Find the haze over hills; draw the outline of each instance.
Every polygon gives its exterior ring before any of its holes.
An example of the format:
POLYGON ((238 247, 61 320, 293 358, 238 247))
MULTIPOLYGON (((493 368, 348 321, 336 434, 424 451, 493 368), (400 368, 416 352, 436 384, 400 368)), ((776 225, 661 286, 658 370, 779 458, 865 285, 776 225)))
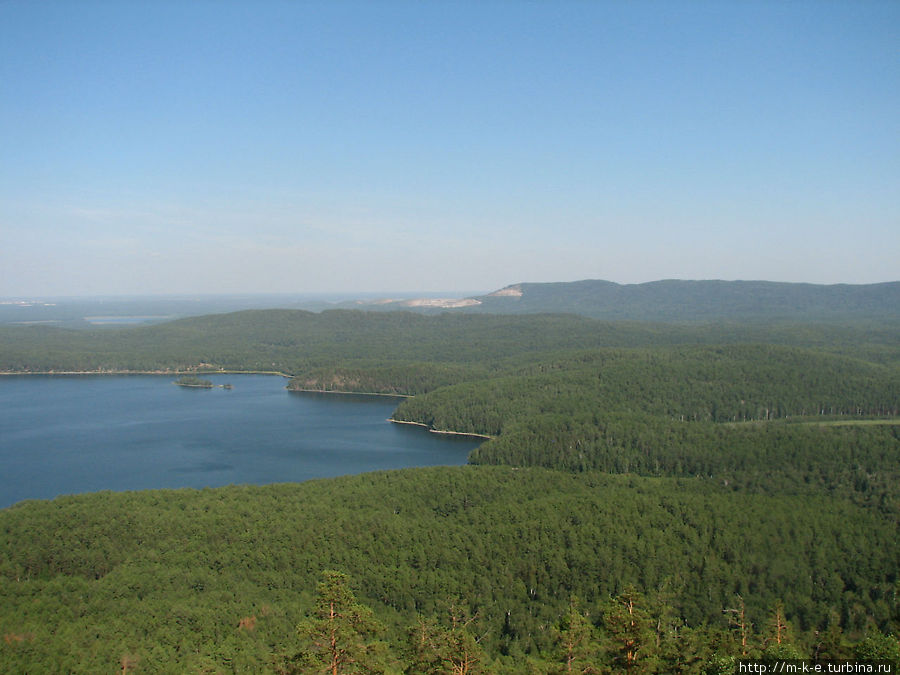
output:
POLYGON ((400 302, 416 297, 415 303, 424 306, 434 301, 424 293, 394 294, 395 300, 385 301, 383 293, 353 293, 210 294, 178 295, 51 297, 30 297, 0 298, 0 324, 45 324, 76 328, 152 324, 189 317, 233 312, 252 309, 300 309, 317 312, 338 307, 378 306, 400 302))
POLYGON ((620 284, 599 279, 570 282, 514 284, 489 294, 472 298, 438 301, 399 301, 377 305, 383 309, 455 310, 494 313, 570 313, 609 320, 687 321, 800 319, 809 320, 843 320, 900 318, 900 282, 859 285, 824 285, 762 281, 664 280, 639 284, 620 284))
POLYGON ((638 284, 623 284, 602 280, 583 280, 574 282, 516 283, 484 295, 451 298, 448 294, 408 293, 386 297, 368 291, 357 294, 272 294, 66 298, 27 300, 19 299, 0 302, 0 323, 46 323, 74 327, 158 323, 185 317, 253 309, 303 309, 316 312, 332 309, 359 309, 375 311, 462 312, 507 314, 568 313, 607 320, 635 320, 660 322, 809 320, 814 321, 900 320, 900 281, 860 285, 843 284, 829 285, 762 281, 664 280, 638 284))

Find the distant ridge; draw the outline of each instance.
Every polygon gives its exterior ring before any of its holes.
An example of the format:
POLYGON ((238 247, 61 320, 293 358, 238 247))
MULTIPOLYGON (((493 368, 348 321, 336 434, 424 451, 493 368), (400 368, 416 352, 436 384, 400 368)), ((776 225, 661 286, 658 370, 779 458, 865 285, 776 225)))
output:
POLYGON ((353 299, 304 295, 184 296, 147 296, 96 298, 59 298, 48 301, 0 299, 0 324, 43 324, 66 328, 117 327, 164 323, 182 317, 227 313, 250 309, 301 309, 315 313, 333 309, 355 309, 369 311, 401 311, 427 314, 452 313, 525 314, 541 313, 572 314, 601 319, 670 322, 741 321, 767 322, 776 321, 849 322, 872 320, 900 324, 900 281, 860 285, 842 284, 828 285, 763 281, 665 280, 636 284, 623 284, 602 280, 584 280, 572 282, 515 283, 484 295, 379 298, 372 292, 353 299))
POLYGON ((829 285, 760 281, 684 280, 664 280, 638 284, 621 284, 600 280, 582 280, 573 282, 517 283, 486 295, 473 298, 480 303, 467 306, 464 311, 495 313, 534 313, 538 312, 573 313, 596 318, 615 320, 687 321, 734 320, 827 320, 900 319, 900 282, 855 285, 843 284, 829 285))

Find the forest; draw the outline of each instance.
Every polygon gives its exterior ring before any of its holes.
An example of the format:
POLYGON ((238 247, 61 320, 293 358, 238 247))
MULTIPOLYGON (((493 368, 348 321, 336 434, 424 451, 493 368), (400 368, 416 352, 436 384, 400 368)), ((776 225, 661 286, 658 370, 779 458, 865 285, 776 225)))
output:
POLYGON ((718 659, 741 655, 741 635, 727 610, 743 607, 748 653, 759 654, 772 647, 771 617, 780 606, 788 633, 783 646, 803 655, 852 656, 866 641, 897 646, 883 637, 896 629, 898 606, 896 521, 866 507, 812 491, 783 497, 733 490, 709 480, 657 478, 502 467, 458 467, 383 472, 293 485, 83 495, 17 505, 3 512, 0 563, 4 662, 26 672, 40 663, 49 672, 111 672, 123 656, 132 656, 148 672, 258 672, 266 667, 286 673, 306 646, 296 628, 314 609, 316 584, 326 570, 341 570, 362 602, 375 610, 387 654, 383 672, 453 672, 412 670, 407 631, 420 620, 443 630, 453 630, 452 612, 465 616, 480 656, 481 672, 550 672, 559 666, 560 634, 571 605, 597 635, 594 656, 586 656, 596 668, 613 668, 616 637, 606 622, 613 599, 634 593, 644 619, 638 637, 645 642, 639 672, 709 672, 718 659))
POLYGON ((0 372, 168 372, 192 376, 225 371, 281 372, 295 389, 402 394, 394 419, 490 437, 470 455, 468 466, 373 473, 299 484, 85 495, 21 503, 0 512, 0 660, 15 672, 729 673, 739 657, 900 659, 900 334, 894 318, 843 323, 764 322, 654 323, 605 321, 572 315, 419 314, 348 311, 251 310, 142 327, 70 330, 40 326, 0 326, 0 372))

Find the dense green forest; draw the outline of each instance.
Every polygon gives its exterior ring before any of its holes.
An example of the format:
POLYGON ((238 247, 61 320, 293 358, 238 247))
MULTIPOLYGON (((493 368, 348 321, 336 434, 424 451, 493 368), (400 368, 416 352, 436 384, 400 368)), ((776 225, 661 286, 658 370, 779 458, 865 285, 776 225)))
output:
MULTIPOLYGON (((190 318, 152 326, 74 330, 41 325, 25 326, 0 325, 0 372, 189 370, 274 370, 301 375, 312 369, 362 368, 435 364, 473 367, 485 372, 517 362, 540 362, 545 354, 606 347, 649 347, 683 345, 771 344, 809 348, 879 363, 899 362, 898 324, 889 320, 839 324, 782 323, 766 324, 724 322, 696 324, 665 324, 603 321, 571 315, 450 315, 426 316, 404 312, 388 313, 334 310, 317 314, 300 310, 249 310, 235 313, 190 318)), ((455 375, 446 381, 459 381, 455 375)))
POLYGON ((597 632, 593 664, 613 663, 616 634, 607 624, 612 599, 639 588, 643 672, 706 672, 717 657, 741 655, 740 633, 724 610, 745 606, 749 652, 757 654, 772 646, 771 615, 781 605, 792 637, 787 642, 801 654, 852 655, 859 644, 898 628, 897 562, 900 551, 896 521, 865 508, 809 490, 797 495, 773 496, 732 490, 707 480, 659 479, 501 467, 457 467, 385 472, 293 485, 86 495, 22 504, 3 511, 0 530, 0 632, 9 637, 0 646, 8 672, 112 672, 125 656, 147 672, 255 672, 287 665, 308 646, 295 629, 313 610, 316 585, 325 569, 346 572, 359 601, 374 609, 388 653, 387 672, 401 672, 414 662, 406 632, 420 619, 451 630, 451 613, 475 619, 469 628, 486 672, 548 672, 561 665, 559 631, 571 602, 597 632))
POLYGON ((731 673, 735 656, 898 657, 900 600, 900 334, 892 320, 849 323, 742 323, 664 324, 604 321, 569 315, 507 316, 336 311, 317 314, 301 311, 248 311, 124 329, 70 330, 40 326, 0 326, 0 370, 8 372, 168 372, 275 371, 291 375, 293 389, 403 394, 393 418, 433 428, 488 435, 465 467, 378 473, 295 485, 88 495, 20 504, 0 512, 0 661, 9 672, 322 672, 339 654, 323 648, 322 631, 337 630, 322 610, 333 602, 345 607, 340 672, 431 673, 612 672, 731 673))

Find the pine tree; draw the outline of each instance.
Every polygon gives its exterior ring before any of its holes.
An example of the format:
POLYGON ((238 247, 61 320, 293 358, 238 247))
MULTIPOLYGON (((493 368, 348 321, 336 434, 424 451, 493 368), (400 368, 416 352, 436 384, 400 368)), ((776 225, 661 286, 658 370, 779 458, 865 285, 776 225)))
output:
POLYGON ((752 625, 746 616, 746 609, 744 599, 739 593, 736 597, 738 601, 736 608, 730 608, 723 610, 724 613, 732 615, 729 620, 729 625, 737 630, 740 637, 741 651, 741 657, 747 657, 749 648, 749 637, 752 625))
POLYGON ((622 593, 610 601, 604 614, 604 625, 612 641, 611 655, 615 664, 626 672, 631 673, 644 671, 642 667, 651 638, 648 615, 642 605, 642 597, 635 587, 629 584, 622 593))
POLYGON ((298 625, 298 634, 308 645, 308 649, 302 656, 302 660, 315 671, 332 675, 372 672, 375 665, 368 662, 370 655, 370 645, 367 641, 380 627, 373 617, 370 609, 358 602, 349 586, 348 576, 336 571, 326 571, 317 587, 317 596, 313 614, 298 625))
POLYGON ((560 673, 577 673, 586 674, 599 672, 593 664, 597 659, 597 653, 599 649, 594 628, 586 616, 578 608, 578 599, 573 597, 566 612, 561 619, 559 626, 555 633, 555 639, 558 661, 562 663, 560 673))
POLYGON ((450 610, 450 628, 443 626, 433 619, 419 618, 409 633, 409 642, 412 654, 411 664, 406 671, 409 675, 478 675, 486 672, 485 665, 486 656, 478 641, 471 633, 469 628, 477 620, 477 616, 467 616, 454 606, 450 610))
POLYGON ((763 659, 800 659, 806 657, 793 645, 791 631, 786 619, 783 602, 779 600, 774 605, 769 625, 771 634, 764 642, 763 659))

